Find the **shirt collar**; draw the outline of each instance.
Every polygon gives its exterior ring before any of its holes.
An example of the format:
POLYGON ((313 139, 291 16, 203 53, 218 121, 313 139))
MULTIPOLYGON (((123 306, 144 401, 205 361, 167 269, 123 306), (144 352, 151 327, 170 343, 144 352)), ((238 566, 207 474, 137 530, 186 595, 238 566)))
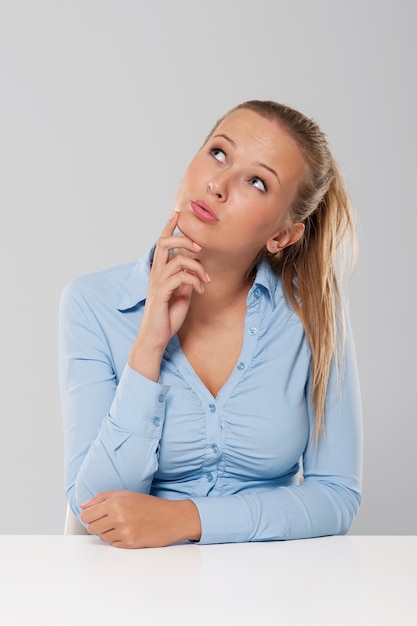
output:
MULTIPOLYGON (((149 251, 138 260, 127 280, 118 308, 121 312, 133 308, 146 299, 151 262, 155 251, 155 245, 153 245, 149 251)), ((275 307, 280 291, 280 282, 279 277, 275 274, 266 260, 263 259, 258 263, 256 275, 253 287, 260 286, 267 292, 271 300, 272 305, 275 307)))
POLYGON ((263 290, 267 292, 270 298, 273 307, 275 307, 278 300, 282 293, 281 282, 279 277, 273 271, 267 260, 261 259, 258 264, 257 271, 253 287, 259 286, 263 288, 263 290))
POLYGON ((155 245, 154 244, 147 253, 138 260, 127 280, 118 308, 119 311, 125 311, 133 308, 146 299, 151 261, 152 261, 155 249, 155 245))

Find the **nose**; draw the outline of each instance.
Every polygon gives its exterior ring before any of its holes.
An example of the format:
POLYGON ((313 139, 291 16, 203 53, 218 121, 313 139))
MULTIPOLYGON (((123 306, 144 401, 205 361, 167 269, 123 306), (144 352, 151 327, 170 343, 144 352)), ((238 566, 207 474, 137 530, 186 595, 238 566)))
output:
POLYGON ((226 198, 226 188, 224 183, 219 180, 215 180, 214 182, 209 182, 208 185, 208 189, 209 193, 214 195, 216 196, 218 200, 224 201, 226 198))

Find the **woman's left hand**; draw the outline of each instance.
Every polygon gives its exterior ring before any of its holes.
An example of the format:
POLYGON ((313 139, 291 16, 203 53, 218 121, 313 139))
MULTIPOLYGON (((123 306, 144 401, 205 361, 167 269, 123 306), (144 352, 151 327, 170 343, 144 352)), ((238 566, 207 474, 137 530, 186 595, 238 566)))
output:
POLYGON ((201 525, 197 507, 189 500, 171 501, 148 495, 129 491, 112 491, 99 493, 92 499, 81 505, 82 510, 81 520, 87 524, 88 533, 97 535, 104 541, 121 548, 131 548, 160 547, 187 540, 199 540, 201 536, 201 525))

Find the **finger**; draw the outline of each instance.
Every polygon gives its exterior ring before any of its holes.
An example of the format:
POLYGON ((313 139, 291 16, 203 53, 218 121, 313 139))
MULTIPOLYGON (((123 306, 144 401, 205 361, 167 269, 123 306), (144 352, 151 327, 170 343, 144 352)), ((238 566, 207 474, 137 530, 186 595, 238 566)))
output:
POLYGON ((191 257, 180 254, 177 254, 167 265, 167 277, 175 274, 179 272, 187 273, 198 277, 202 283, 209 283, 211 280, 200 261, 191 257))
POLYGON ((175 211, 162 231, 158 240, 154 254, 153 262, 153 266, 161 266, 167 263, 170 253, 174 249, 183 248, 193 252, 197 252, 201 250, 201 246, 183 234, 174 236, 174 232, 178 222, 178 213, 175 211))
POLYGON ((106 516, 101 519, 94 522, 88 523, 87 528, 89 534, 100 535, 98 536, 104 535, 109 532, 114 531, 115 527, 114 522, 111 522, 108 516, 106 516))
POLYGON ((164 287, 166 290, 167 298, 171 298, 173 294, 180 292, 181 288, 186 286, 190 287, 199 293, 203 293, 205 290, 202 280, 192 272, 185 269, 180 268, 168 278, 167 277, 164 287))
POLYGON ((99 498, 96 496, 94 497, 88 501, 84 502, 85 503, 80 504, 80 508, 84 510, 90 507, 94 506, 99 503, 103 502, 104 500, 99 498))
POLYGON ((97 521, 101 519, 107 515, 107 505, 103 502, 89 507, 82 512, 80 516, 81 521, 87 524, 90 524, 97 521))
POLYGON ((109 543, 113 547, 127 549, 146 547, 143 545, 137 541, 133 542, 132 539, 129 539, 129 536, 124 536, 116 529, 113 530, 98 536, 104 542, 109 543))
POLYGON ((120 534, 115 527, 104 532, 98 534, 101 540, 110 543, 119 542, 120 540, 120 534))
POLYGON ((173 250, 185 249, 193 253, 200 252, 202 248, 201 246, 184 235, 168 236, 167 238, 162 236, 158 239, 153 258, 153 267, 160 267, 166 264, 172 254, 173 250))
POLYGON ((108 492, 101 492, 97 493, 94 497, 87 501, 81 504, 80 503, 80 507, 84 509, 104 501, 112 497, 117 494, 120 494, 121 492, 114 491, 110 491, 108 492))
POLYGON ((154 264, 155 262, 155 257, 158 251, 166 252, 166 257, 165 262, 167 261, 170 247, 167 241, 174 239, 173 235, 175 231, 178 221, 179 215, 177 211, 174 211, 165 225, 163 229, 160 234, 157 244, 154 256, 154 264))

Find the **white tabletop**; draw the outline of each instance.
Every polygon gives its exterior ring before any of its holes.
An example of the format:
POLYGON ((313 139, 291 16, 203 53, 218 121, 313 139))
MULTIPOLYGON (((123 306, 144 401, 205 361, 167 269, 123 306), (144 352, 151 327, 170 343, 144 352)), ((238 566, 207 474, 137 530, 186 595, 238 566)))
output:
POLYGON ((5 626, 18 624, 67 625, 133 625, 150 626, 247 625, 380 625, 391 624, 396 626, 417 625, 417 536, 399 537, 343 536, 298 541, 201 546, 189 544, 157 549, 127 550, 113 548, 92 536, 12 536, 2 535, 0 539, 0 625, 5 626))

